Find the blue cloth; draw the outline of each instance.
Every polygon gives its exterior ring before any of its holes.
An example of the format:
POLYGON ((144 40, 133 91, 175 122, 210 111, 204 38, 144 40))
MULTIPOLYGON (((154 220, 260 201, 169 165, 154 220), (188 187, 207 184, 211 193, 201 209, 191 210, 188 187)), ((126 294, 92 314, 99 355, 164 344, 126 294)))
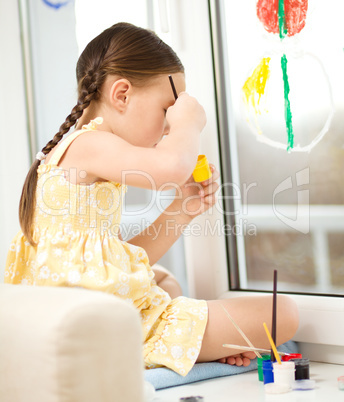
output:
MULTIPOLYGON (((151 383, 156 389, 160 389, 177 386, 185 384, 213 378, 238 374, 258 369, 257 368, 257 361, 255 358, 248 367, 244 367, 232 366, 230 365, 216 362, 200 363, 195 364, 188 374, 184 377, 167 368, 160 368, 145 370, 145 380, 151 383)), ((297 353, 298 350, 296 342, 290 341, 278 347, 279 351, 287 353, 297 353)))

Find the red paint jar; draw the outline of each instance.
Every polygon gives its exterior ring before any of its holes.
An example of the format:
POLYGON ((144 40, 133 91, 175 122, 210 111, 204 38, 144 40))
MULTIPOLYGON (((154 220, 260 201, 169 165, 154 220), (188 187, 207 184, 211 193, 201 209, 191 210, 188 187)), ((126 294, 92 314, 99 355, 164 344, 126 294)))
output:
POLYGON ((302 359, 302 354, 296 353, 292 353, 284 356, 282 356, 282 361, 289 361, 291 359, 302 359))

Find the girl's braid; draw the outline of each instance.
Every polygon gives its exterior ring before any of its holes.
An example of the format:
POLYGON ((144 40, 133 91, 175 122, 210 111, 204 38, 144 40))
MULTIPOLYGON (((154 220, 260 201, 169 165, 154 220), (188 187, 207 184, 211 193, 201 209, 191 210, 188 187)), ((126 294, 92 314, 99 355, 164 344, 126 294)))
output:
POLYGON ((80 95, 77 103, 74 107, 71 112, 67 117, 64 123, 60 127, 58 133, 56 133, 52 140, 50 140, 47 144, 42 150, 43 154, 48 154, 60 141, 65 134, 70 130, 70 127, 74 126, 79 118, 82 116, 84 110, 90 105, 91 101, 99 99, 99 89, 104 81, 105 75, 98 71, 97 72, 89 71, 82 80, 80 84, 80 95))

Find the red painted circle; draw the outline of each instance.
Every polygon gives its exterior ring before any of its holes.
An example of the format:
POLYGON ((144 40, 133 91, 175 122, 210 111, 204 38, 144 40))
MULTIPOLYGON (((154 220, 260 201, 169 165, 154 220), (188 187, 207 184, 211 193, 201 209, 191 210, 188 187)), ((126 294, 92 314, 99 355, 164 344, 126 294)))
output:
MULTIPOLYGON (((292 36, 298 33, 303 29, 305 25, 308 6, 308 0, 284 0, 284 4, 285 10, 284 10, 288 36, 292 36)), ((279 33, 278 10, 279 0, 258 0, 257 5, 257 16, 267 31, 273 33, 279 33)))

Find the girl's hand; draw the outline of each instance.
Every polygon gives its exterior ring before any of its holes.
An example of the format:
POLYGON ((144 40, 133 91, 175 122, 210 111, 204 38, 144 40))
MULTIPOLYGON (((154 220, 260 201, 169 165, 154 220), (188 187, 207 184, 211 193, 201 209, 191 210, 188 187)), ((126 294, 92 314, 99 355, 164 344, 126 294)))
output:
POLYGON ((195 127, 200 133, 204 127, 206 123, 206 115, 204 110, 197 100, 186 93, 182 91, 179 96, 174 105, 168 108, 166 115, 166 119, 169 124, 171 128, 181 125, 185 127, 189 124, 191 129, 191 127, 195 127))
POLYGON ((211 208, 216 203, 216 196, 215 194, 219 187, 219 185, 216 181, 220 176, 214 165, 210 164, 210 168, 212 172, 212 177, 209 179, 200 183, 195 182, 192 175, 184 185, 177 189, 175 201, 173 203, 178 206, 178 210, 184 215, 190 218, 190 220, 211 208))

